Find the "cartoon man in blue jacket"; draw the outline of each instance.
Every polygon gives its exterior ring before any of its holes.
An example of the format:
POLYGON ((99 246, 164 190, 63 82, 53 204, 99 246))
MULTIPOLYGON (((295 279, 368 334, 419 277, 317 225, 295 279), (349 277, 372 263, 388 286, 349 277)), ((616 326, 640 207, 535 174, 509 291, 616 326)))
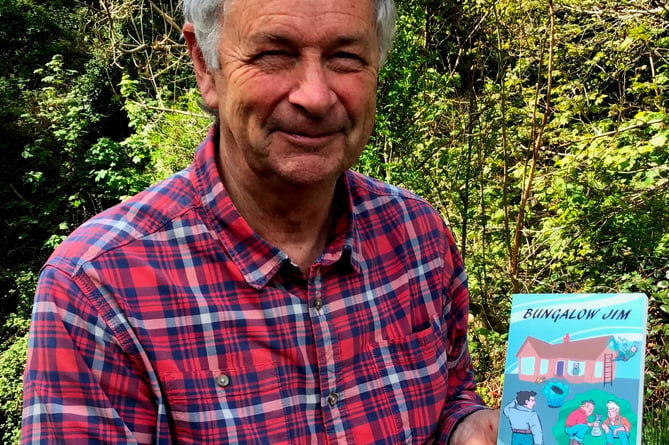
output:
POLYGON ((516 398, 504 407, 503 413, 510 421, 512 433, 511 440, 511 445, 543 445, 543 432, 540 420, 537 414, 533 409, 536 403, 535 397, 537 392, 531 391, 520 391, 516 393, 516 398))

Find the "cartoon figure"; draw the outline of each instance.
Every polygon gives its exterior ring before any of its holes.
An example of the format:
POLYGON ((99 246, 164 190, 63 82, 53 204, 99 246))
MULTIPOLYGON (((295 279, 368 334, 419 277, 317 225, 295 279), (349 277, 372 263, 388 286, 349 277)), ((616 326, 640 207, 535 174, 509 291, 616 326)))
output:
POLYGON ((569 445, 580 445, 584 443, 584 439, 590 427, 594 425, 588 418, 592 415, 595 405, 593 400, 586 400, 581 403, 580 407, 570 413, 565 422, 565 431, 570 439, 569 445))
POLYGON ((639 348, 638 342, 634 342, 634 344, 629 345, 629 341, 619 336, 617 340, 612 338, 610 342, 611 349, 617 352, 614 360, 619 361, 627 361, 631 358, 638 352, 639 348))
POLYGON ((596 437, 598 437, 602 435, 602 431, 600 427, 602 414, 595 414, 596 419, 593 423, 593 426, 591 432, 591 436, 596 437))
POLYGON ((572 375, 576 376, 580 375, 580 365, 578 362, 574 362, 572 369, 572 375))
POLYGON ((608 416, 602 424, 602 428, 604 429, 606 438, 607 445, 614 445, 614 438, 618 438, 620 442, 620 445, 629 445, 629 440, 631 428, 631 424, 625 417, 620 415, 620 407, 615 401, 610 401, 606 404, 608 416))
POLYGON ((512 432, 511 440, 511 445, 543 445, 543 433, 541 423, 537 414, 533 409, 536 403, 535 397, 537 392, 531 391, 518 391, 515 399, 505 406, 503 410, 504 415, 508 418, 510 423, 512 432))
POLYGON ((638 350, 638 346, 639 345, 635 344, 630 347, 630 348, 620 352, 618 358, 618 360, 627 361, 633 356, 635 355, 638 350))

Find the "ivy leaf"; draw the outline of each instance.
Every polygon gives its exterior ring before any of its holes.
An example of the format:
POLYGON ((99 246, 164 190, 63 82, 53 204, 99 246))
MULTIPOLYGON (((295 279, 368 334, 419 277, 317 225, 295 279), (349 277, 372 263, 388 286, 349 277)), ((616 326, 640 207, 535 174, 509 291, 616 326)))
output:
POLYGON ((667 145, 667 137, 666 133, 657 133, 649 142, 649 144, 654 147, 662 147, 667 145))

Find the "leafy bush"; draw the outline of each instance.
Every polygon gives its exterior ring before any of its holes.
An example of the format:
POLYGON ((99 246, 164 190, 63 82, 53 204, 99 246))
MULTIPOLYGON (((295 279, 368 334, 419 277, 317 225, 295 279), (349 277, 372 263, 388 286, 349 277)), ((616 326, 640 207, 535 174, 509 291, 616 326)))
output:
POLYGON ((0 278, 4 292, 0 296, 4 307, 12 307, 16 310, 0 319, 0 418, 4 419, 4 423, 0 424, 0 439, 5 443, 18 443, 21 418, 22 396, 22 375, 26 357, 27 335, 33 297, 37 280, 36 273, 27 269, 17 273, 4 273, 0 278))
POLYGON ((642 438, 642 445, 666 445, 669 441, 669 408, 665 405, 649 411, 645 417, 642 438))

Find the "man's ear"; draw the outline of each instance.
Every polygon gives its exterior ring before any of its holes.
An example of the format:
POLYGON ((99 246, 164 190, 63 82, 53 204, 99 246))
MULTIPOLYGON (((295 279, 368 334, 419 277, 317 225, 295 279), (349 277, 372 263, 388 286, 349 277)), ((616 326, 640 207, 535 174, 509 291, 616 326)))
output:
POLYGON ((208 107, 214 110, 218 110, 218 97, 215 78, 205 61, 200 47, 196 39, 194 31, 194 27, 192 23, 185 23, 182 32, 187 44, 189 53, 193 63, 196 80, 204 102, 208 107))

